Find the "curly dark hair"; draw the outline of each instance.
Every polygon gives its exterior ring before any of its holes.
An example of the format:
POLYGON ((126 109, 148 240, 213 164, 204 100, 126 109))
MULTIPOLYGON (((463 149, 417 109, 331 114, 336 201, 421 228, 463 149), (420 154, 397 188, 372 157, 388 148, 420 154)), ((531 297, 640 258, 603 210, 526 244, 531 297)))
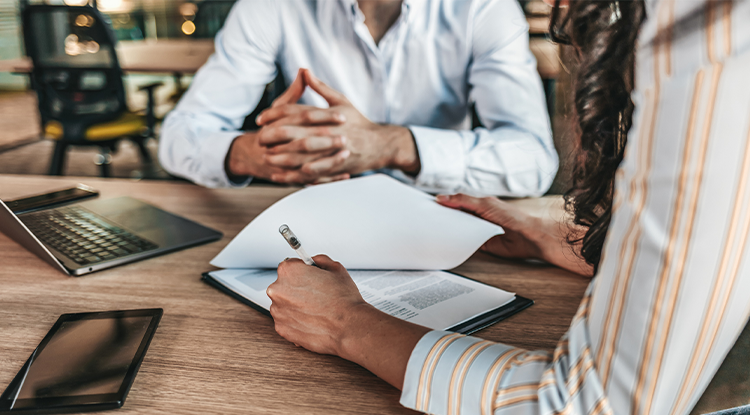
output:
POLYGON ((564 195, 566 209, 572 214, 574 223, 588 229, 581 238, 580 233, 571 232, 567 241, 572 245, 580 244, 582 258, 597 271, 606 234, 611 220, 615 173, 622 160, 629 130, 631 126, 634 106, 631 97, 634 81, 635 47, 639 30, 645 18, 644 0, 607 1, 587 0, 573 0, 567 9, 560 8, 560 0, 556 0, 551 18, 550 31, 553 41, 574 47, 578 63, 573 83, 574 91, 574 105, 580 141, 577 146, 571 180, 571 187, 564 195))

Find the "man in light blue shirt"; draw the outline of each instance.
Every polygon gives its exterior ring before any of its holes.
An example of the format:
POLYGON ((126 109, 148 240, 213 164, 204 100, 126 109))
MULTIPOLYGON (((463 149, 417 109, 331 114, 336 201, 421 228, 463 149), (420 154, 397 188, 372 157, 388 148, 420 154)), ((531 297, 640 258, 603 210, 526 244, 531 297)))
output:
POLYGON ((192 86, 163 124, 159 154, 161 163, 170 172, 209 187, 245 186, 255 177, 286 183, 314 183, 342 179, 368 171, 381 171, 421 188, 437 191, 509 196, 537 196, 548 190, 558 166, 536 62, 528 47, 528 26, 516 0, 239 0, 216 38, 216 52, 195 76, 192 86), (280 72, 291 88, 258 119, 259 131, 239 131, 244 119, 258 103, 266 86, 280 72), (483 126, 470 131, 472 103, 483 126))

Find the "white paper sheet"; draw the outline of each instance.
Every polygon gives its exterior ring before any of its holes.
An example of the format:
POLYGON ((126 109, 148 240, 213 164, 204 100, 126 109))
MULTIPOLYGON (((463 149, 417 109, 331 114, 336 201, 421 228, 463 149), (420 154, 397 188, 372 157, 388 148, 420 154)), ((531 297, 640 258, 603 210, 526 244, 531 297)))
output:
MULTIPOLYGON (((433 329, 440 330, 447 329, 475 317, 480 314, 507 304, 515 298, 515 294, 443 271, 351 271, 351 276, 366 301, 387 314, 433 329)), ((270 309, 271 301, 266 294, 267 287, 277 279, 276 270, 254 270, 226 269, 210 272, 211 276, 233 291, 266 309, 270 309)))
POLYGON ((373 175, 360 178, 305 188, 282 199, 263 212, 241 231, 235 239, 210 262, 213 266, 224 268, 274 268, 287 257, 296 257, 296 253, 292 250, 277 230, 283 224, 287 224, 298 237, 306 251, 311 255, 323 253, 340 262, 349 269, 390 269, 437 270, 454 268, 466 260, 488 239, 503 232, 501 227, 463 212, 441 206, 431 196, 384 175, 373 175))

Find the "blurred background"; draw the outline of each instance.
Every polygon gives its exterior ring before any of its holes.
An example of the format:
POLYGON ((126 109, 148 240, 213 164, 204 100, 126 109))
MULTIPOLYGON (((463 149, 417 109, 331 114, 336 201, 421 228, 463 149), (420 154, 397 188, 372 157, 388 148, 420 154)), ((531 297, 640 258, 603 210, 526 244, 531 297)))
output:
MULTIPOLYGON (((159 120, 172 108, 189 85, 193 75, 213 51, 213 38, 221 27, 235 0, 0 0, 0 174, 62 174, 74 176, 106 176, 137 179, 174 179, 160 168, 156 159, 159 120), (35 74, 29 48, 25 43, 22 13, 26 6, 40 4, 79 6, 88 5, 97 9, 116 40, 116 50, 122 75, 125 103, 129 112, 149 116, 149 92, 153 93, 153 129, 147 132, 148 120, 144 121, 138 136, 131 139, 106 137, 93 143, 62 136, 47 119, 45 103, 40 104, 39 99, 55 101, 43 93, 43 83, 50 75, 35 74), (67 140, 72 145, 60 145, 67 140)), ((525 12, 530 27, 531 48, 538 60, 538 69, 544 83, 556 144, 561 157, 561 168, 551 193, 564 191, 568 173, 571 136, 569 106, 570 53, 551 42, 547 34, 550 9, 541 0, 519 1, 525 12)), ((99 48, 106 50, 105 41, 100 45, 93 40, 71 40, 69 35, 65 40, 65 52, 70 56, 71 50, 100 55, 99 48)), ((75 21, 80 29, 91 28, 91 23, 75 21)))

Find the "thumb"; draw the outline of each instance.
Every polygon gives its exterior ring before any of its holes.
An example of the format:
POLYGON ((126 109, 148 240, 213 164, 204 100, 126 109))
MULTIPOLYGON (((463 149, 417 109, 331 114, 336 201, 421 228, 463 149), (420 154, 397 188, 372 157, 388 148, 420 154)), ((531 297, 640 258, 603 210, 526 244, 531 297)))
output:
POLYGON ((305 91, 306 86, 305 75, 306 69, 302 68, 298 71, 297 76, 291 85, 278 97, 274 101, 271 105, 272 108, 288 104, 294 104, 298 102, 305 91))
POLYGON ((328 103, 332 108, 332 106, 349 104, 349 100, 343 94, 329 86, 313 75, 311 71, 305 71, 305 83, 313 90, 323 97, 328 103))
POLYGON ((458 193, 460 194, 448 195, 439 195, 435 198, 437 202, 442 205, 450 208, 462 210, 473 213, 477 213, 480 209, 482 200, 481 199, 464 194, 458 193))
POLYGON ((503 226, 518 222, 519 215, 524 215, 518 209, 495 197, 486 197, 478 198, 463 194, 450 195, 452 196, 441 195, 436 198, 436 201, 443 206, 463 211, 469 213, 493 223, 503 226))
POLYGON ((442 205, 451 208, 464 211, 487 220, 494 221, 491 217, 493 212, 498 210, 500 202, 495 198, 487 197, 479 198, 460 193, 453 195, 440 195, 436 197, 436 201, 442 205))
POLYGON ((318 267, 325 270, 330 271, 337 271, 341 269, 344 269, 343 265, 331 259, 329 256, 320 254, 322 255, 317 255, 313 257, 313 259, 318 267))

